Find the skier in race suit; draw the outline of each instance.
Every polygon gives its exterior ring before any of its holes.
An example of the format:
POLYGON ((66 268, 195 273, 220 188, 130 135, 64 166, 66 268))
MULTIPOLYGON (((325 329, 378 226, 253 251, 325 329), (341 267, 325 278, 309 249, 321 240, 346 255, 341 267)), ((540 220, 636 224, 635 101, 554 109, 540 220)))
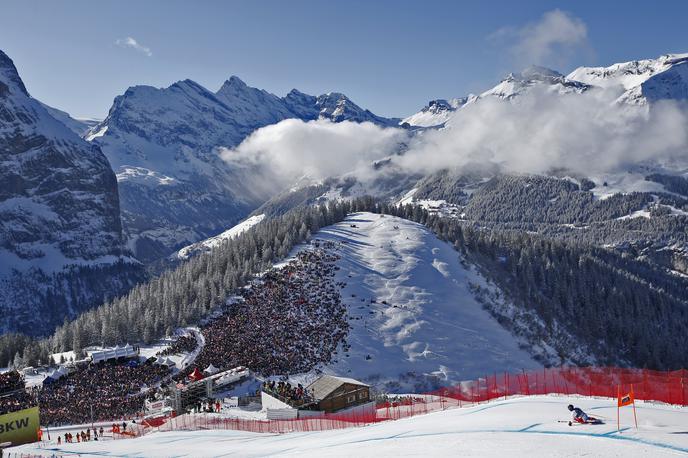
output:
POLYGON ((578 423, 593 423, 598 421, 596 418, 590 417, 581 409, 572 405, 568 405, 568 409, 572 415, 572 421, 578 423))

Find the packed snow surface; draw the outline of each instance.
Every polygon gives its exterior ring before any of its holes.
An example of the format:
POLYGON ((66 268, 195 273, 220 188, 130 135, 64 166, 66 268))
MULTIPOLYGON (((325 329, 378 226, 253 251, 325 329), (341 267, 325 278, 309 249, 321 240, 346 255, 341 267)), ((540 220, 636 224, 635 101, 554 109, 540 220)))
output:
POLYGON ((385 422, 362 427, 328 431, 290 433, 281 435, 219 430, 196 431, 157 432, 135 439, 57 445, 53 443, 42 448, 35 445, 28 445, 8 450, 12 452, 62 456, 100 457, 107 456, 127 457, 294 456, 476 456, 487 457, 521 456, 536 457, 599 456, 612 457, 662 457, 688 454, 688 409, 640 402, 637 407, 638 429, 634 428, 632 408, 626 406, 621 412, 621 432, 616 431, 616 400, 550 396, 525 398, 512 398, 469 407, 455 408, 401 420, 385 422), (603 419, 605 424, 568 426, 569 413, 565 406, 570 403, 579 406, 590 415, 603 419))
POLYGON ((342 222, 322 229, 316 234, 317 238, 336 242, 341 257, 335 281, 347 282, 341 292, 343 301, 347 304, 352 328, 347 340, 351 347, 348 355, 339 353, 334 362, 325 368, 325 372, 358 378, 378 386, 394 381, 401 383, 395 387, 417 391, 425 389, 420 381, 430 379, 445 385, 479 377, 498 371, 512 371, 539 367, 527 351, 520 349, 517 340, 483 309, 471 292, 471 284, 487 287, 485 279, 472 269, 462 264, 460 255, 451 245, 440 240, 422 225, 400 218, 370 213, 355 213, 342 222))

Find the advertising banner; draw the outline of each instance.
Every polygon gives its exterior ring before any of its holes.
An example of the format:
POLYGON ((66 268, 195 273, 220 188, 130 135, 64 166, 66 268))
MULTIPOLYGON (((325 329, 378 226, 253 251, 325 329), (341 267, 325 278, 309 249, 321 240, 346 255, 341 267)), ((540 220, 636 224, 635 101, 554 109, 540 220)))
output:
POLYGON ((38 437, 38 429, 40 428, 39 411, 39 407, 35 407, 10 413, 4 415, 0 415, 0 443, 10 442, 13 446, 37 441, 38 437))

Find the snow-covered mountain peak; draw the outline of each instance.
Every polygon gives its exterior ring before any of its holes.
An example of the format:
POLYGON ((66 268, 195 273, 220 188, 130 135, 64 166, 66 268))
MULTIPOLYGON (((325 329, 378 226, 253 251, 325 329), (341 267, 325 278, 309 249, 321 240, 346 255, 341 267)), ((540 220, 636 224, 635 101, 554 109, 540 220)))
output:
POLYGON ((231 76, 214 95, 233 113, 235 122, 253 128, 275 123, 294 116, 281 98, 267 91, 249 86, 237 76, 231 76))
POLYGON ((591 86, 579 81, 572 80, 553 70, 543 67, 535 66, 531 66, 518 73, 511 73, 495 87, 483 93, 480 97, 494 96, 504 99, 510 99, 525 94, 535 87, 544 87, 546 90, 561 94, 576 93, 580 93, 586 91, 591 86))
POLYGON ((322 119, 328 119, 334 122, 348 121, 359 122, 372 122, 379 125, 388 126, 397 126, 399 119, 384 118, 376 115, 370 111, 362 108, 350 100, 346 95, 336 92, 331 92, 317 97, 316 106, 319 114, 318 117, 322 119))
POLYGON ((342 94, 336 93, 316 97, 293 90, 285 97, 279 97, 264 90, 249 86, 236 76, 231 76, 216 93, 191 80, 179 81, 166 88, 135 86, 116 98, 107 118, 91 129, 86 138, 101 147, 113 166, 118 178, 124 224, 129 236, 129 243, 139 257, 147 260, 168 255, 172 251, 201 239, 217 234, 219 230, 235 224, 253 209, 269 198, 268 191, 252 184, 249 177, 225 163, 216 152, 218 147, 234 147, 257 129, 292 118, 309 121, 324 118, 337 122, 347 120, 357 122, 369 121, 384 126, 395 125, 397 120, 380 117, 357 106, 342 94), (147 222, 152 219, 161 223, 153 227, 147 222))
MULTIPOLYGON (((225 81, 216 94, 219 96, 223 95, 234 94, 245 92, 251 92, 256 91, 264 93, 269 94, 267 91, 261 90, 247 85, 243 80, 233 74, 230 78, 225 81)), ((273 95, 273 97, 278 98, 278 97, 273 95)))
POLYGON ((452 116, 454 112, 464 106, 475 102, 483 98, 494 97, 505 100, 511 100, 528 93, 535 88, 558 94, 582 93, 592 87, 582 82, 573 80, 554 70, 539 66, 530 66, 520 72, 510 73, 497 85, 477 96, 472 94, 465 97, 455 98, 448 101, 443 99, 433 100, 420 111, 404 119, 401 123, 416 127, 442 127, 452 116))
POLYGON ((580 67, 572 71, 566 78, 601 87, 620 86, 627 90, 636 87, 655 75, 665 71, 675 65, 681 64, 688 61, 688 53, 684 54, 666 54, 654 59, 648 59, 636 60, 614 64, 607 67, 580 67))
POLYGON ((649 102, 665 99, 682 100, 688 99, 688 53, 682 54, 666 54, 654 59, 645 59, 613 64, 607 67, 579 67, 569 74, 568 78, 604 88, 619 87, 625 91, 619 98, 618 102, 643 105, 649 102))
POLYGON ((476 96, 471 93, 468 97, 454 98, 449 100, 443 99, 437 99, 429 101, 427 105, 420 111, 402 120, 401 123, 416 127, 439 127, 444 125, 455 111, 465 105, 475 100, 476 96))
POLYGON ((249 87, 247 85, 242 79, 235 75, 232 75, 228 80, 227 79, 223 85, 224 86, 245 87, 249 87))
POLYGON ((0 86, 0 97, 2 97, 4 92, 8 90, 17 89, 28 96, 28 93, 25 87, 11 58, 1 51, 0 52, 0 82, 7 87, 0 86))
POLYGON ((315 99, 316 97, 305 93, 295 88, 294 88, 286 95, 285 99, 288 100, 294 100, 292 101, 307 99, 315 99))
POLYGON ((190 79, 184 79, 173 84, 168 88, 171 90, 178 90, 190 93, 203 94, 201 95, 211 94, 211 92, 196 82, 190 79))

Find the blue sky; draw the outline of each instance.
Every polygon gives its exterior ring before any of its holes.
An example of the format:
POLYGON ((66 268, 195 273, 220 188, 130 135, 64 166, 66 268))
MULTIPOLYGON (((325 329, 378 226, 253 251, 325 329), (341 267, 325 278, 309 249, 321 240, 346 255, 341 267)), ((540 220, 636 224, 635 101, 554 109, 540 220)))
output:
POLYGON ((565 73, 580 65, 607 65, 614 62, 657 56, 667 52, 688 52, 688 36, 685 32, 688 2, 674 1, 644 3, 581 0, 568 2, 534 1, 338 1, 122 1, 118 2, 3 0, 0 10, 0 48, 14 60, 32 96, 80 117, 105 117, 114 97, 131 85, 146 84, 161 87, 188 77, 214 91, 232 74, 252 85, 282 96, 295 87, 307 93, 344 92, 358 104, 385 116, 406 116, 420 109, 429 99, 454 97, 487 89, 497 83, 503 75, 531 63, 552 66, 565 73))

